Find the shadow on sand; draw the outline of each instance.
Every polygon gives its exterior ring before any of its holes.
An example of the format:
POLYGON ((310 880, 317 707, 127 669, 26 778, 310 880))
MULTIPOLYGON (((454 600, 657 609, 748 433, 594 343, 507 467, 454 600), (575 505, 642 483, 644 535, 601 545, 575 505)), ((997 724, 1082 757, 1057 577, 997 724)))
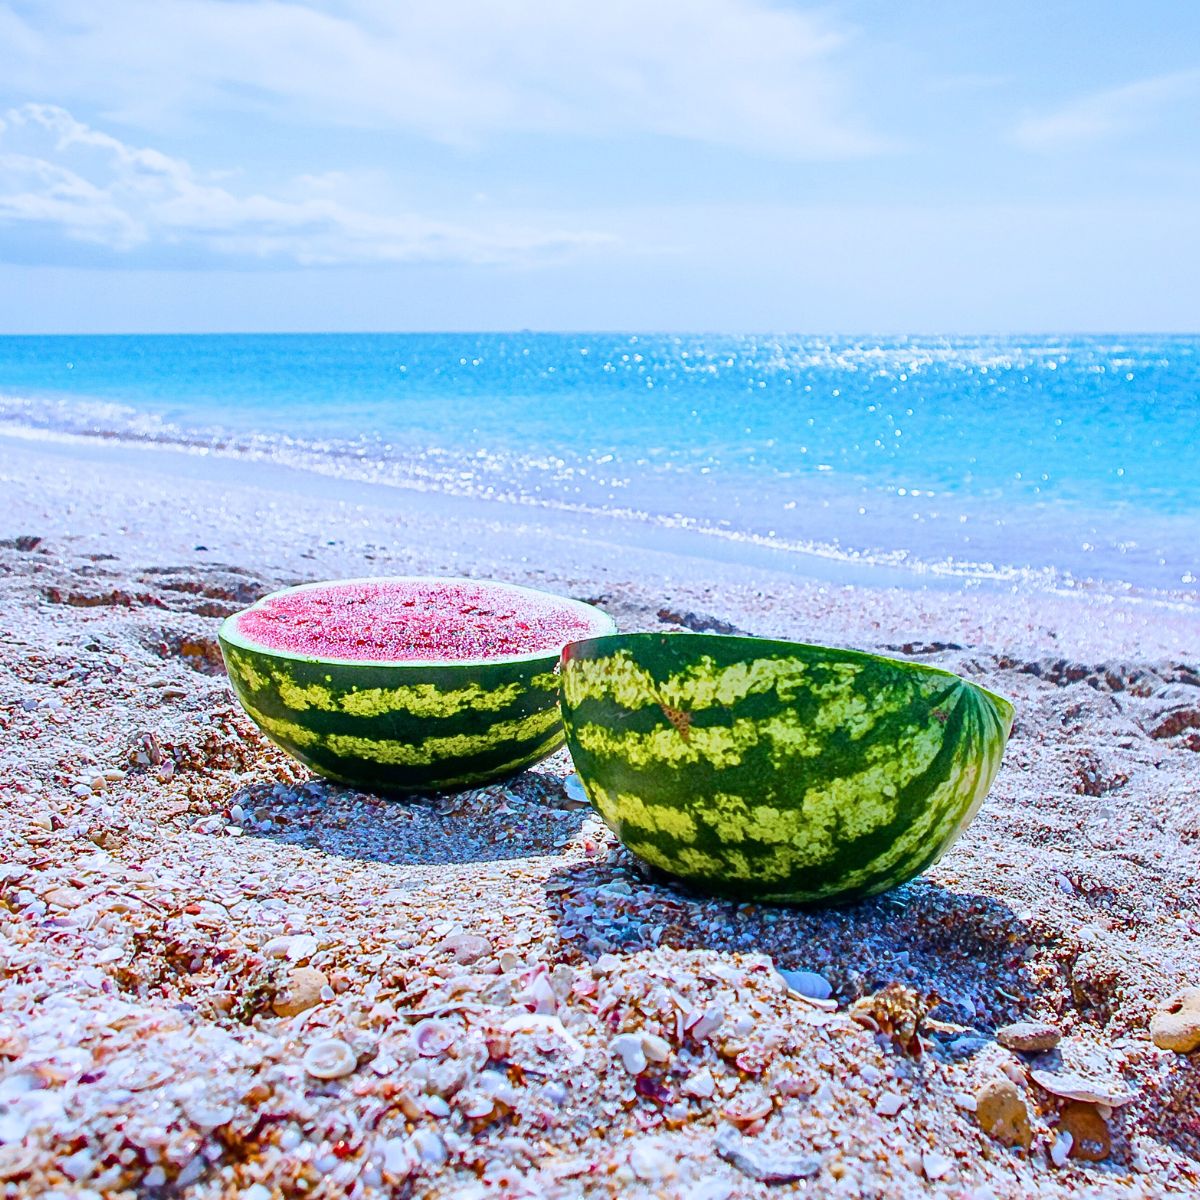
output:
POLYGON ((246 832, 251 836, 312 849, 350 860, 401 865, 469 864, 519 859, 559 853, 581 829, 587 811, 568 802, 559 777, 532 768, 498 786, 435 797, 385 798, 316 778, 296 785, 256 784, 241 788, 229 798, 254 819, 246 832))
MULTIPOLYGON (((1046 943, 1009 905, 991 896, 958 892, 923 878, 879 897, 840 907, 810 908, 742 903, 703 896, 657 872, 650 874, 626 851, 617 847, 604 859, 564 864, 546 883, 547 902, 561 935, 563 957, 568 961, 594 961, 600 954, 630 955, 660 944, 682 949, 768 954, 780 969, 817 971, 831 983, 838 998, 846 1002, 895 982, 940 997, 936 1018, 982 1031, 1027 1013, 1027 998, 1035 991, 1026 960, 1046 943)), ((961 1057, 981 1048, 964 1031, 952 1053, 961 1057)))

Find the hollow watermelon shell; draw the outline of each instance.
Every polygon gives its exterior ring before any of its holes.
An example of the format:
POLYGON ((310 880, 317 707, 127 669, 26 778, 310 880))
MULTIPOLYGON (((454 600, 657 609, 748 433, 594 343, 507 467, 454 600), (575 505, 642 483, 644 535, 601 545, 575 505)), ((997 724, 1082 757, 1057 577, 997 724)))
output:
POLYGON ((591 803, 630 851, 648 863, 709 891, 742 898, 801 903, 847 900, 884 892, 924 871, 955 841, 982 803, 999 768, 1014 714, 1010 702, 942 670, 861 653, 788 642, 694 634, 636 634, 600 637, 571 644, 564 650, 561 699, 568 746, 591 803))
POLYGON ((232 687, 248 715, 272 741, 319 774, 350 785, 383 792, 414 793, 461 789, 509 776, 551 754, 563 744, 563 732, 558 706, 558 664, 562 643, 530 652, 486 657, 396 661, 330 657, 268 647, 241 630, 242 619, 283 597, 288 603, 307 590, 343 585, 382 584, 398 587, 443 588, 452 596, 457 585, 487 589, 510 605, 560 609, 589 633, 612 633, 616 625, 599 610, 587 604, 512 585, 440 578, 405 577, 310 584, 273 593, 224 621, 218 637, 232 687))

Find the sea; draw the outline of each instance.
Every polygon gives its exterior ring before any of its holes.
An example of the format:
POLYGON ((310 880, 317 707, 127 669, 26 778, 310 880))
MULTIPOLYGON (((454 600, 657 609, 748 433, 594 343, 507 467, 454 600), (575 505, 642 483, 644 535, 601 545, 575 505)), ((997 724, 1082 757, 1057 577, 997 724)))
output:
POLYGON ((0 431, 49 440, 91 437, 260 460, 376 485, 469 496, 609 521, 608 529, 687 529, 691 545, 710 546, 727 559, 742 547, 809 575, 835 563, 887 567, 889 581, 1105 590, 1195 601, 1200 571, 1200 336, 886 337, 610 333, 560 334, 518 332, 502 334, 0 336, 0 431))

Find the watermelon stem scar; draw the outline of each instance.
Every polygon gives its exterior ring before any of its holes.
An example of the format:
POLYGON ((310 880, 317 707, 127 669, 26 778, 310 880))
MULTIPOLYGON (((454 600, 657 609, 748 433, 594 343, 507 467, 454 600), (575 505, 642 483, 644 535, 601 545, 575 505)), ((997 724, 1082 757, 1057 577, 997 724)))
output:
POLYGON ((863 653, 792 642, 692 633, 605 635, 573 642, 564 649, 561 700, 567 743, 579 775, 597 810, 631 852, 656 867, 717 894, 768 901, 820 903, 875 895, 914 877, 938 859, 972 820, 996 776, 1014 716, 1009 701, 941 669, 863 653))
POLYGON ((589 604, 522 587, 487 581, 413 576, 312 583, 274 593, 224 621, 218 636, 233 689, 249 716, 272 741, 320 774, 361 788, 398 793, 427 792, 475 786, 511 775, 559 749, 564 739, 558 705, 560 652, 568 641, 616 631, 611 618, 589 604))

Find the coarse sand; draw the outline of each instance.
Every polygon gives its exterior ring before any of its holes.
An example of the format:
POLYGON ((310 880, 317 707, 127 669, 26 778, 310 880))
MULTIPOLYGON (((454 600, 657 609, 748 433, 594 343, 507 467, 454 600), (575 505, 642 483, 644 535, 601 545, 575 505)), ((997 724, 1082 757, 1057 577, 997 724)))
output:
POLYGON ((698 1197, 1189 1197, 1200 1190, 1200 1067, 1195 1056, 1156 1047, 1148 1023, 1174 992, 1200 981, 1200 606, 1076 588, 899 587, 822 577, 820 564, 714 562, 681 534, 675 551, 622 543, 618 532, 520 508, 369 489, 335 495, 299 472, 268 477, 256 465, 92 444, 45 446, 0 440, 0 1195, 7 1197, 698 1197), (858 906, 810 910, 715 901, 647 876, 582 803, 564 752, 506 783, 458 795, 392 802, 318 780, 263 739, 239 711, 224 677, 214 635, 220 620, 269 591, 305 580, 409 573, 466 575, 540 587, 599 604, 626 630, 687 627, 851 645, 947 667, 1013 699, 1018 716, 1002 770, 979 817, 943 860, 913 884, 858 906))

